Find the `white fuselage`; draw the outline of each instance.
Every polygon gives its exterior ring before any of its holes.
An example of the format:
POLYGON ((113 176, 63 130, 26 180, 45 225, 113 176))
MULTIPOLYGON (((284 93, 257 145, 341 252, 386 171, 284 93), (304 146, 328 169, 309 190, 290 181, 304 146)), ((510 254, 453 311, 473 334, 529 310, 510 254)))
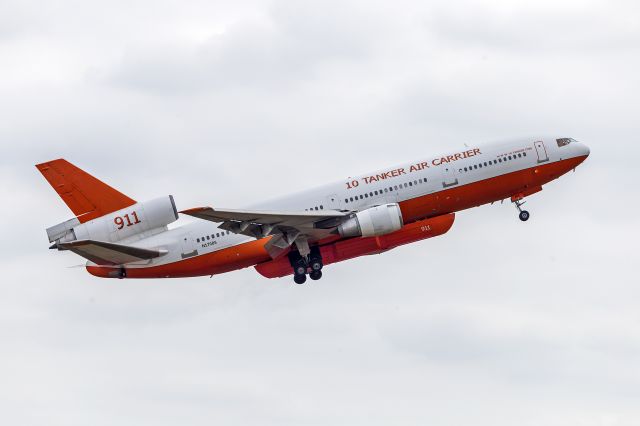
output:
MULTIPOLYGON (((459 187, 503 175, 535 167, 541 164, 549 164, 571 158, 588 155, 588 148, 579 142, 560 147, 553 138, 527 139, 464 148, 444 155, 414 161, 349 178, 292 195, 254 205, 253 209, 288 211, 323 210, 358 211, 385 203, 400 203, 454 187, 459 187)), ((235 234, 221 229, 213 222, 199 220, 147 237, 133 237, 122 242, 141 247, 167 250, 169 254, 141 263, 140 267, 167 264, 184 259, 184 254, 196 251, 198 256, 252 241, 250 237, 235 234)), ((430 215, 426 211, 424 217, 430 215)))

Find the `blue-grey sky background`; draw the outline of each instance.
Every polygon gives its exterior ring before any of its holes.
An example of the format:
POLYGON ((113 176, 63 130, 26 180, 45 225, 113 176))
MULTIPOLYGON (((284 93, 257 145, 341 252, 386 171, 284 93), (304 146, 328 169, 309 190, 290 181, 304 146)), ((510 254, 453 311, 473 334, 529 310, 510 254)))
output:
POLYGON ((640 281, 637 276, 640 196, 639 191, 640 6, 634 1, 278 1, 117 1, 105 2, 0 0, 0 181, 2 245, 0 256, 0 411, 3 423, 15 425, 328 425, 349 425, 634 426, 640 423, 640 281), (386 253, 327 267, 322 281, 298 287, 290 279, 266 280, 250 269, 211 278, 135 281, 101 280, 87 275, 75 254, 49 251, 44 229, 72 216, 32 165, 63 156, 139 201, 172 193, 180 209, 201 205, 240 207, 352 175, 482 142, 543 134, 574 137, 590 146, 592 156, 580 167, 529 199, 530 222, 521 223, 512 204, 497 204, 461 212, 449 234, 386 253))

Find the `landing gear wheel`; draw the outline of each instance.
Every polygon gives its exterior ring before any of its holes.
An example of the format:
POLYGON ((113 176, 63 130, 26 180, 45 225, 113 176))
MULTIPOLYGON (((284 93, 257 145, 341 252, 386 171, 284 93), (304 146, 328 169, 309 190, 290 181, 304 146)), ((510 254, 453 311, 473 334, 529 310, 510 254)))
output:
POLYGON ((322 269, 323 265, 321 260, 317 259, 312 259, 310 266, 313 272, 314 271, 319 271, 322 269))
POLYGON ((303 276, 306 274, 307 268, 306 266, 302 264, 299 264, 294 267, 294 274, 303 276))
POLYGON ((311 252, 309 258, 309 265, 312 271, 320 271, 323 267, 322 257, 321 254, 320 250, 318 246, 314 246, 311 250, 311 252))
POLYGON ((517 196, 513 196, 515 197, 512 197, 512 201, 515 205, 517 209, 519 212, 519 219, 524 222, 528 220, 530 216, 529 212, 521 208, 526 202, 527 201, 522 201, 522 196, 515 198, 517 196))
POLYGON ((304 284, 306 281, 306 275, 302 274, 295 274, 294 277, 294 282, 297 284, 304 284))
POLYGON ((313 270, 309 275, 310 278, 315 281, 315 280, 319 280, 322 276, 322 271, 320 270, 313 270))

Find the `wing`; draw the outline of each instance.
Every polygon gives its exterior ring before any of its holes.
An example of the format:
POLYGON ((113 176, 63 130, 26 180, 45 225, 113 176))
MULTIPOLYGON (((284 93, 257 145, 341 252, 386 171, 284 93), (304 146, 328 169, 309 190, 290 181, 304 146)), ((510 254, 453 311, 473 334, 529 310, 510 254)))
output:
POLYGON ((167 253, 167 250, 158 250, 142 248, 93 240, 79 240, 66 243, 61 243, 51 248, 57 247, 60 250, 69 250, 99 265, 109 266, 126 264, 143 260, 147 260, 159 257, 167 253))
POLYGON ((268 236, 273 236, 265 246, 271 256, 275 258, 295 242, 302 255, 308 250, 308 243, 317 241, 333 233, 339 224, 347 217, 348 213, 333 210, 288 212, 284 211, 267 211, 216 209, 209 207, 200 207, 182 211, 181 213, 214 222, 221 223, 220 228, 255 238, 264 238, 268 236))

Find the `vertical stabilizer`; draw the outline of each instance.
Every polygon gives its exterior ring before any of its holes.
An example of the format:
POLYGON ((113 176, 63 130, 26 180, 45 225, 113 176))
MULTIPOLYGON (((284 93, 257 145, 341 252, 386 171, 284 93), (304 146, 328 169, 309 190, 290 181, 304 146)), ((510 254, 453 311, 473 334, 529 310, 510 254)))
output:
POLYGON ((133 205, 137 202, 72 164, 62 158, 36 165, 38 169, 62 199, 77 217, 81 224, 104 215, 133 205))

